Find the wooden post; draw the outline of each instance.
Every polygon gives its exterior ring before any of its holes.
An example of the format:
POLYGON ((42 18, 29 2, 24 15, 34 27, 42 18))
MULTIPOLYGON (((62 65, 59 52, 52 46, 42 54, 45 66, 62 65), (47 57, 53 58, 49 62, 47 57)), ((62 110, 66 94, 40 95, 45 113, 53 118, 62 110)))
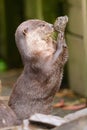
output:
POLYGON ((42 0, 25 0, 24 5, 24 9, 25 19, 33 19, 37 18, 38 19, 43 19, 42 6, 42 0))
POLYGON ((76 92, 82 95, 87 97, 87 28, 86 30, 87 22, 87 1, 85 0, 76 0, 74 1, 68 0, 69 6, 70 4, 69 11, 69 21, 67 37, 67 41, 69 48, 69 56, 68 69, 68 73, 70 88, 74 90, 76 92))
POLYGON ((36 0, 36 5, 37 17, 39 19, 43 19, 43 15, 42 4, 42 0, 36 0))
POLYGON ((85 67, 84 72, 85 76, 84 74, 85 78, 84 76, 85 80, 85 95, 87 98, 87 0, 82 0, 82 10, 83 16, 82 14, 83 18, 82 17, 83 21, 83 37, 84 35, 83 39, 84 45, 85 55, 84 59, 85 57, 85 60, 84 69, 85 67))

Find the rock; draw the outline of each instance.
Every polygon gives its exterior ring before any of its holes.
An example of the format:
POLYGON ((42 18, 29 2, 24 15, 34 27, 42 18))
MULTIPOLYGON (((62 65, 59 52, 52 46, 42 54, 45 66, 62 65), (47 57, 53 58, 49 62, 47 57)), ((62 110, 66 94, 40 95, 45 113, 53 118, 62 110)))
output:
POLYGON ((66 120, 60 117, 51 115, 47 115, 36 113, 35 115, 31 116, 29 120, 32 122, 42 123, 46 125, 49 125, 51 127, 59 126, 67 121, 64 121, 66 120))

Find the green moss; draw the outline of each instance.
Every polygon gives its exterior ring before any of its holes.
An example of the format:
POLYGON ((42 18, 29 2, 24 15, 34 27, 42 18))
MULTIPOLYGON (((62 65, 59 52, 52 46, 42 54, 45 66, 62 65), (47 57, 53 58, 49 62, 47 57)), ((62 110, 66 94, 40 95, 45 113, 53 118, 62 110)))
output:
POLYGON ((6 63, 1 59, 0 60, 0 71, 4 71, 8 68, 6 63))

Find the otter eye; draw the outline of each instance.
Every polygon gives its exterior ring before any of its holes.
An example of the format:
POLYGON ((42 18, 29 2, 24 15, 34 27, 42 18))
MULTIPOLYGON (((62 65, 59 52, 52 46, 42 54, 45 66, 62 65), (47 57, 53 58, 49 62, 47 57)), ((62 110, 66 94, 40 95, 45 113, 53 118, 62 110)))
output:
POLYGON ((62 17, 60 17, 59 20, 62 21, 62 17))
POLYGON ((40 27, 44 27, 45 25, 46 24, 41 24, 40 27))
POLYGON ((28 31, 28 28, 27 28, 23 30, 23 35, 26 36, 28 31))

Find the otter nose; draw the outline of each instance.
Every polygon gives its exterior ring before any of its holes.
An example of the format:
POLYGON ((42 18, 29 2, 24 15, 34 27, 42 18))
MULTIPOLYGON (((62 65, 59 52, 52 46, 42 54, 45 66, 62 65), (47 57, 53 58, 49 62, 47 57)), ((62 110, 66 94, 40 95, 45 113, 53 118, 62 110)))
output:
POLYGON ((53 24, 50 24, 50 27, 54 28, 53 24))

